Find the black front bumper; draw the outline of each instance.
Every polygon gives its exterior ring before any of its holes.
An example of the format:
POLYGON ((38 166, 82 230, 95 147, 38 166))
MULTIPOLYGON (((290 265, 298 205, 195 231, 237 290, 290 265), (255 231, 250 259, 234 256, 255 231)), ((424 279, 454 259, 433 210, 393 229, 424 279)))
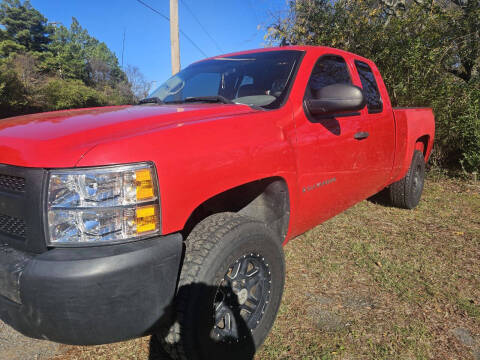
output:
POLYGON ((174 296, 182 252, 182 238, 180 233, 126 244, 96 247, 55 249, 36 255, 30 255, 7 246, 0 247, 0 318, 5 322, 26 336, 69 344, 84 345, 101 344, 125 340, 147 334, 167 320, 174 296))

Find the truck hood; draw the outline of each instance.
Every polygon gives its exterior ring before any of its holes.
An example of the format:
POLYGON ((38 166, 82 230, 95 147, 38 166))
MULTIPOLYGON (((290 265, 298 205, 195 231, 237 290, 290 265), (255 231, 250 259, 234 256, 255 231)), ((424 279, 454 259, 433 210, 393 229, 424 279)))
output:
POLYGON ((121 106, 60 111, 22 116, 0 120, 0 163, 30 167, 74 167, 83 155, 98 144, 119 139, 123 137, 136 136, 146 132, 156 131, 166 128, 185 125, 194 122, 219 119, 236 115, 259 111, 245 105, 233 104, 184 104, 180 105, 161 105, 121 106))

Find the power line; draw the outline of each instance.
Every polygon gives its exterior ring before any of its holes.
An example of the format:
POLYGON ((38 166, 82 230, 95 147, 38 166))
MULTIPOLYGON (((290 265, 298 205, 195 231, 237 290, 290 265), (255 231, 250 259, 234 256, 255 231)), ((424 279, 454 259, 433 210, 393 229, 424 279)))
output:
POLYGON ((203 56, 208 57, 209 57, 195 42, 184 32, 180 29, 179 32, 195 47, 198 51, 202 53, 203 56))
POLYGON ((190 8, 184 0, 180 0, 183 5, 195 20, 205 33, 212 41, 220 52, 224 52, 224 51, 217 42, 210 34, 200 21, 195 14, 190 8))
POLYGON ((166 16, 157 10, 152 7, 141 0, 135 0, 152 11, 156 13, 168 21, 170 21, 170 18, 167 16, 166 16))
MULTIPOLYGON (((166 20, 170 22, 170 18, 141 0, 136 0, 137 2, 159 15, 166 20)), ((180 29, 179 32, 205 57, 209 57, 190 37, 184 32, 180 29)))

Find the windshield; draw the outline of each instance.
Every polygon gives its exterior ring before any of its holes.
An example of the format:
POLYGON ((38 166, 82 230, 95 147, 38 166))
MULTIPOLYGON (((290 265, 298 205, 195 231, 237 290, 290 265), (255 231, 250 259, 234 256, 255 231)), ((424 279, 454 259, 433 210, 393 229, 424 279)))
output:
POLYGON ((205 97, 220 99, 253 106, 259 106, 272 109, 280 107, 284 101, 293 78, 294 73, 303 52, 294 50, 283 50, 279 51, 262 52, 226 57, 219 57, 199 62, 191 65, 169 79, 151 94, 149 98, 158 98, 164 103, 178 103, 191 101, 201 97, 198 101, 206 100, 205 97))

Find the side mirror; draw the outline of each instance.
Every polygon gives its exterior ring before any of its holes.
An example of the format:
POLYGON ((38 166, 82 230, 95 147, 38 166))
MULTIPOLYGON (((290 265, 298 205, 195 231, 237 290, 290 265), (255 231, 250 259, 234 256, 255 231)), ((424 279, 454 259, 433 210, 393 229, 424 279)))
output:
POLYGON ((314 93, 314 98, 306 100, 306 106, 309 112, 314 115, 323 115, 332 114, 340 112, 359 111, 366 106, 366 100, 361 88, 353 85, 343 84, 334 84, 322 88, 314 93))

